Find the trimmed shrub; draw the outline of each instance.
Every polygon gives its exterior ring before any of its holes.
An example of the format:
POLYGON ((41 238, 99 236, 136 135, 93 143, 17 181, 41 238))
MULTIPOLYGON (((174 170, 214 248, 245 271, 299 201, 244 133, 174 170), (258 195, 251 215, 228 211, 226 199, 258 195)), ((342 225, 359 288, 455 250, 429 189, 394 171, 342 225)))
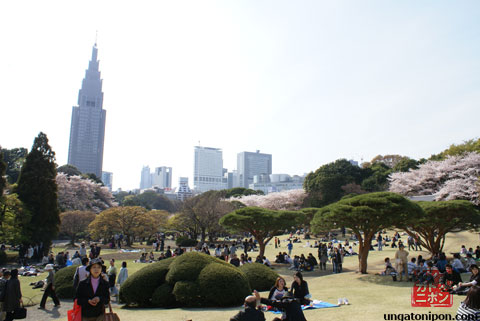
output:
POLYGON ((200 288, 197 282, 189 281, 176 281, 173 291, 174 296, 175 294, 175 299, 180 303, 185 306, 194 307, 202 306, 204 303, 204 299, 202 298, 200 288))
POLYGON ((54 276, 54 281, 55 291, 58 297, 62 299, 73 299, 75 295, 75 290, 73 286, 74 277, 76 269, 78 265, 66 267, 57 271, 54 276))
POLYGON ((158 307, 172 307, 176 305, 176 302, 175 297, 172 293, 173 289, 171 285, 165 283, 157 287, 153 293, 151 301, 153 306, 158 307))
POLYGON ((202 253, 194 252, 189 252, 181 255, 177 257, 170 266, 169 271, 166 277, 166 281, 172 284, 178 281, 195 281, 202 270, 206 266, 211 263, 217 262, 215 263, 230 265, 225 262, 208 255, 202 253))
POLYGON ((198 278, 198 283, 202 292, 202 296, 205 300, 204 305, 221 306, 228 306, 241 305, 244 301, 245 297, 251 293, 249 283, 246 275, 235 267, 229 264, 225 265, 218 263, 211 263, 202 270, 198 278))
POLYGON ((279 275, 271 269, 263 264, 257 263, 250 264, 245 264, 239 267, 240 270, 245 273, 249 281, 250 286, 252 291, 254 290, 261 291, 267 291, 271 289, 279 275))
POLYGON ((155 263, 152 263, 143 268, 128 278, 122 285, 120 289, 120 300, 127 305, 135 304, 139 306, 150 306, 153 293, 159 286, 165 282, 165 276, 167 275, 170 264, 174 261, 174 258, 168 258, 155 263))
POLYGON ((187 237, 183 236, 177 238, 176 243, 177 246, 186 247, 193 247, 197 245, 198 243, 198 241, 194 239, 191 239, 187 237))

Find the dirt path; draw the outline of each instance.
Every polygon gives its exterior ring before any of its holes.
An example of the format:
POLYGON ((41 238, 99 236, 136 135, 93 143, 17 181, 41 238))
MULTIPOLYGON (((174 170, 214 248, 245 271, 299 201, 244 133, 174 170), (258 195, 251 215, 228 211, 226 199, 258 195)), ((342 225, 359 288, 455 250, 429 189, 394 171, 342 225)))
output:
MULTIPOLYGON (((70 300, 61 300, 61 307, 57 308, 54 308, 52 300, 48 300, 46 305, 46 309, 42 310, 38 309, 38 305, 30 307, 27 307, 27 320, 37 321, 60 320, 64 321, 67 320, 67 311, 73 308, 73 302, 70 300)), ((119 309, 120 306, 112 303, 112 307, 114 310, 119 309)))

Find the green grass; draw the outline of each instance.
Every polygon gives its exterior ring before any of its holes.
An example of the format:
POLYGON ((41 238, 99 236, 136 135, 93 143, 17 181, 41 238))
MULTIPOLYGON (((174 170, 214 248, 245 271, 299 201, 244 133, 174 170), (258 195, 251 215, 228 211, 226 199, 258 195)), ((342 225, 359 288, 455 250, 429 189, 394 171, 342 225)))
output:
MULTIPOLYGON (((314 299, 320 300, 336 304, 338 298, 349 298, 350 305, 341 307, 306 311, 305 313, 307 320, 364 320, 369 321, 384 320, 384 313, 444 313, 455 314, 459 304, 465 297, 454 296, 454 302, 452 308, 412 308, 410 301, 412 283, 406 282, 393 282, 391 278, 374 275, 383 270, 383 261, 386 256, 393 258, 396 249, 384 248, 383 252, 371 251, 368 260, 368 274, 364 275, 355 272, 358 267, 358 257, 346 257, 343 265, 345 273, 337 274, 331 274, 331 264, 327 264, 327 273, 318 271, 304 273, 305 279, 309 284, 310 291, 314 299)), ((198 309, 188 308, 166 309, 115 309, 122 321, 149 321, 192 320, 196 321, 229 320, 241 307, 217 309, 198 309)), ((447 238, 445 250, 448 256, 450 252, 458 252, 462 243, 468 247, 475 247, 479 242, 479 236, 475 233, 464 232, 451 234, 447 238)), ((25 297, 33 295, 34 301, 39 301, 43 292, 39 290, 29 290, 25 283, 44 278, 44 275, 36 278, 21 278, 23 292, 25 297)), ((267 246, 266 255, 272 262, 279 251, 287 251, 285 242, 282 242, 282 247, 276 250, 272 243, 267 246)), ((311 252, 316 256, 317 249, 301 247, 306 243, 303 239, 301 244, 294 244, 293 254, 307 254, 311 252)), ((293 279, 293 272, 285 268, 277 268, 276 272, 285 277, 289 287, 293 279)), ((129 274, 131 275, 146 265, 134 262, 130 259, 128 263, 129 274)), ((118 257, 118 266, 122 260, 116 251, 102 251, 102 255, 118 257)), ((429 257, 427 252, 414 252, 410 255, 429 257)), ((274 319, 274 314, 266 312, 266 320, 274 319)), ((255 257, 258 252, 253 252, 251 256, 255 257)), ((268 292, 262 292, 262 296, 266 296, 268 292)), ((402 237, 405 243, 407 237, 402 237)), ((283 235, 282 240, 287 237, 283 235)), ((309 241, 313 244, 314 240, 309 241)))

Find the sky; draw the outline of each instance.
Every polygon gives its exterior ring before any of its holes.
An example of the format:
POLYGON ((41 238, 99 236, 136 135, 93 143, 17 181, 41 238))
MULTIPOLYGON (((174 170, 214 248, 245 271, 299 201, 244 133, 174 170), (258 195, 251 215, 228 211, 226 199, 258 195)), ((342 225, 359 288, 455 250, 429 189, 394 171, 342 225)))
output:
POLYGON ((113 172, 113 188, 127 190, 139 187, 142 165, 173 167, 174 187, 180 176, 187 176, 192 186, 194 145, 223 148, 224 168, 236 169, 236 156, 238 152, 259 150, 273 155, 273 172, 300 175, 340 158, 368 161, 379 154, 399 154, 418 159, 442 151, 450 145, 478 137, 480 110, 480 1, 391 1, 387 0, 369 1, 195 0, 167 1, 24 1, 0 2, 0 144, 3 148, 30 147, 40 131, 47 134, 59 165, 67 164, 71 116, 98 31, 98 54, 103 81, 104 106, 107 111, 103 170, 113 172))

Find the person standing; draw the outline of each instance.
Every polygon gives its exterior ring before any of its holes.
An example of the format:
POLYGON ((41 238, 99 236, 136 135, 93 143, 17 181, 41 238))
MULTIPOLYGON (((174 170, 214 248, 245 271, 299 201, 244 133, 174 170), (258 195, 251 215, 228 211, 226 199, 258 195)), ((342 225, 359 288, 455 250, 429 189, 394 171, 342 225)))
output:
POLYGON ((5 291, 4 310, 6 312, 6 316, 5 321, 10 321, 14 320, 14 311, 19 308, 21 303, 23 305, 20 283, 18 279, 18 270, 14 268, 11 272, 11 277, 7 282, 5 287, 5 291))
POLYGON ((409 252, 405 251, 404 249, 404 245, 402 244, 403 245, 399 245, 399 251, 398 249, 395 255, 396 263, 396 270, 400 277, 400 281, 404 280, 403 279, 403 275, 405 272, 406 277, 406 281, 408 281, 408 270, 407 266, 408 262, 408 258, 409 252))
POLYGON ((127 262, 123 261, 125 262, 122 262, 122 266, 120 269, 117 279, 117 284, 118 284, 120 288, 124 282, 125 282, 128 277, 128 275, 127 262))
POLYGON ((87 267, 87 272, 91 273, 88 278, 79 283, 79 285, 76 291, 77 304, 82 307, 82 321, 104 321, 105 307, 110 302, 109 287, 109 283, 101 277, 102 269, 105 267, 100 259, 92 259, 87 267))
POLYGON ((115 284, 117 273, 117 269, 115 266, 115 260, 112 258, 110 261, 110 266, 107 271, 108 281, 109 282, 110 294, 113 296, 117 295, 117 290, 115 284))
POLYGON ((382 251, 383 243, 383 238, 381 234, 381 232, 379 232, 377 238, 378 247, 378 251, 382 251))
POLYGON ((85 258, 82 258, 82 265, 78 267, 77 268, 74 277, 74 289, 77 289, 79 283, 87 278, 89 274, 86 269, 89 260, 87 257, 83 257, 85 258))
POLYGON ((48 275, 46 279, 46 286, 40 304, 39 309, 45 309, 46 299, 47 301, 48 296, 50 296, 54 302, 54 307, 59 307, 60 305, 59 299, 57 297, 55 292, 55 288, 53 284, 54 278, 54 269, 53 265, 49 264, 47 264, 46 268, 45 266, 45 271, 48 271, 48 275))
POLYGON ((79 252, 80 255, 82 259, 87 257, 87 251, 85 247, 85 243, 82 242, 79 252))
POLYGON ((289 256, 291 256, 292 251, 293 247, 293 244, 291 240, 290 240, 287 246, 289 256))
POLYGON ((6 270, 7 269, 2 269, 0 273, 1 274, 0 283, 0 320, 4 320, 5 319, 4 304, 4 300, 6 288, 6 284, 8 280, 10 277, 10 271, 6 270))

